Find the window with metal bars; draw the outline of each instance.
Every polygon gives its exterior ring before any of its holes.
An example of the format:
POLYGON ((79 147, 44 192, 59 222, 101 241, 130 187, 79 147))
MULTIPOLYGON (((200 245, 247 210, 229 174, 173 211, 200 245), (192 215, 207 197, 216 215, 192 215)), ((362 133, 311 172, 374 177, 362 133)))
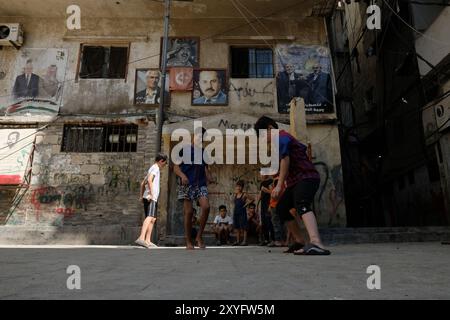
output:
POLYGON ((81 64, 79 76, 83 79, 125 79, 126 77, 128 58, 128 47, 118 47, 96 46, 83 46, 82 51, 81 64))
POLYGON ((274 78, 273 63, 273 53, 271 49, 263 48, 253 48, 231 47, 231 78, 274 78))
POLYGON ((64 125, 64 133, 61 151, 63 152, 78 153, 115 153, 136 152, 137 148, 138 126, 132 124, 128 125, 64 125))

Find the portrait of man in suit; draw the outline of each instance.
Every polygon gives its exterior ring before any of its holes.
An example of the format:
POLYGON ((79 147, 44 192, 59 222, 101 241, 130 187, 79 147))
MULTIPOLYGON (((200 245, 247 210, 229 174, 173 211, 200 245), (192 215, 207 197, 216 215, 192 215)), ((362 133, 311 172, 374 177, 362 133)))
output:
POLYGON ((159 85, 161 77, 160 71, 156 70, 150 70, 146 72, 145 80, 146 78, 146 89, 139 91, 136 95, 136 104, 158 104, 160 97, 160 89, 159 85))
POLYGON ((228 96, 226 92, 225 70, 203 70, 199 71, 195 71, 194 76, 194 87, 198 89, 193 89, 192 105, 227 105, 228 101, 228 96))
POLYGON ((35 98, 39 96, 39 92, 40 78, 39 76, 33 73, 33 62, 30 58, 26 63, 23 74, 20 75, 16 78, 13 90, 13 95, 16 100, 23 98, 35 98))
POLYGON ((306 77, 302 73, 296 72, 296 68, 294 64, 288 62, 284 67, 284 71, 279 72, 276 79, 277 83, 278 107, 280 113, 285 113, 289 112, 290 107, 290 103, 294 97, 302 97, 306 102, 309 94, 309 88, 306 82, 306 77))
POLYGON ((316 114, 333 113, 334 107, 333 77, 332 74, 332 62, 330 56, 329 48, 322 46, 307 46, 296 44, 280 44, 276 46, 279 58, 276 64, 276 76, 278 103, 278 109, 279 113, 290 113, 290 103, 293 98, 303 98, 305 105, 305 110, 307 114, 316 114))
MULTIPOLYGON (((162 92, 161 85, 162 80, 161 73, 158 69, 137 69, 136 72, 135 100, 135 105, 157 105, 160 103, 161 93, 162 92)), ((170 97, 169 93, 166 87, 165 92, 165 105, 170 104, 170 97)), ((167 84, 169 78, 167 74, 166 79, 167 84)))
POLYGON ((316 63, 313 68, 313 73, 310 74, 306 80, 310 88, 310 92, 307 104, 319 106, 328 106, 333 105, 332 86, 332 80, 330 74, 322 72, 322 67, 320 63, 316 63))

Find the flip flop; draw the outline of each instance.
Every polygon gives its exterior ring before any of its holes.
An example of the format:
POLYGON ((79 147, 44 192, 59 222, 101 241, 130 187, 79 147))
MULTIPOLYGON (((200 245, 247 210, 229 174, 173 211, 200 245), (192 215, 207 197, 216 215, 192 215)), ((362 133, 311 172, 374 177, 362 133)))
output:
POLYGON ((294 252, 294 255, 330 255, 331 253, 330 251, 322 248, 316 245, 310 243, 306 245, 305 245, 303 249, 303 252, 294 252))
POLYGON ((304 248, 305 245, 302 243, 295 243, 290 245, 289 245, 287 250, 283 251, 283 253, 296 253, 294 252, 304 248))
POLYGON ((148 249, 150 247, 145 243, 146 242, 139 239, 135 241, 135 244, 139 246, 141 246, 148 249))

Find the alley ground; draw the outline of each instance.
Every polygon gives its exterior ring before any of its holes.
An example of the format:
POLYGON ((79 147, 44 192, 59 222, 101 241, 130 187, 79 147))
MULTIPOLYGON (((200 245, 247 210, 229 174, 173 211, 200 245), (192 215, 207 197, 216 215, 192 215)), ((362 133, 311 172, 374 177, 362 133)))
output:
POLYGON ((165 248, 149 250, 130 247, 42 247, 38 248, 0 247, 0 299, 207 299, 289 299, 324 299, 329 300, 352 299, 450 299, 450 246, 439 243, 403 243, 399 244, 379 244, 345 245, 330 247, 333 254, 328 257, 307 257, 282 254, 281 250, 258 247, 236 248, 212 248, 188 252, 180 248, 165 248), (381 290, 367 290, 367 267, 371 265, 378 265, 381 269, 381 290), (68 290, 66 282, 69 276, 66 272, 69 265, 78 265, 81 270, 81 290, 68 290))

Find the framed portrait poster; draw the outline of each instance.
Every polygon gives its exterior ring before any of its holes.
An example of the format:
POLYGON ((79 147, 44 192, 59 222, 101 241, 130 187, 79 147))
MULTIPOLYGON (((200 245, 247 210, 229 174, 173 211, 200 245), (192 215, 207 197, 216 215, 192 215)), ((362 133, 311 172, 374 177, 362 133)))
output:
MULTIPOLYGON (((167 60, 167 68, 178 67, 184 67, 197 68, 200 66, 199 61, 199 53, 200 39, 197 37, 169 37, 168 45, 167 60)), ((161 37, 161 53, 163 40, 161 37)), ((160 61, 160 65, 162 64, 160 61)))
POLYGON ((226 69, 199 69, 194 71, 194 82, 192 94, 192 105, 197 106, 207 105, 226 106, 228 105, 228 97, 227 74, 226 69))
MULTIPOLYGON (((135 105, 145 105, 156 106, 160 104, 161 90, 162 92, 161 85, 162 80, 161 77, 161 72, 157 69, 137 69, 136 74, 134 96, 134 101, 135 105)), ((165 94, 165 105, 170 105, 169 78, 168 73, 166 77, 165 94)))

